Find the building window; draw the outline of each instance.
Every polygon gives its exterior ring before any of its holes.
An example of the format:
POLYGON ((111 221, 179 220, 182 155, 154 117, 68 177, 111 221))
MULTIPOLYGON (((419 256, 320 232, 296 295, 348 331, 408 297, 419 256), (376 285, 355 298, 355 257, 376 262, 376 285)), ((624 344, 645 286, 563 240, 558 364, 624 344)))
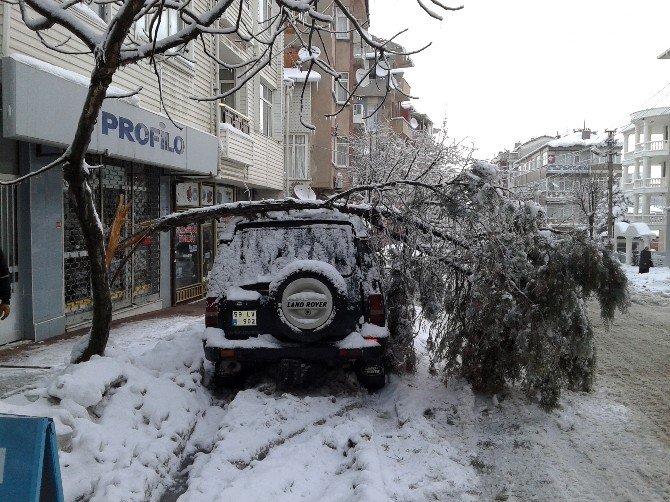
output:
MULTIPOLYGON (((219 69, 219 92, 222 94, 231 90, 235 87, 235 73, 233 69, 229 69, 221 66, 219 69)), ((235 93, 234 93, 221 99, 221 102, 231 108, 236 109, 235 97, 235 93)))
POLYGON ((160 24, 157 20, 152 24, 153 15, 146 15, 137 21, 135 30, 136 36, 150 37, 153 40, 160 40, 166 37, 174 34, 183 29, 184 23, 180 16, 179 10, 166 8, 162 12, 160 18, 160 24))
POLYGON ((346 16, 344 12, 339 9, 336 9, 335 23, 336 39, 346 40, 350 38, 349 27, 349 20, 346 16))
POLYGON ((336 101, 338 104, 342 104, 346 102, 349 96, 349 72, 340 72, 341 76, 339 80, 334 80, 336 101))
POLYGON ((268 136, 272 135, 272 91, 266 84, 260 83, 260 116, 259 131, 268 136))
POLYGON ((349 167, 349 137, 336 136, 335 139, 334 158, 334 162, 336 166, 341 167, 349 167))
POLYGON ((259 22, 263 23, 269 21, 271 17, 272 9, 272 0, 259 0, 259 22))
POLYGON ((288 137, 289 143, 289 177, 292 179, 297 179, 304 180, 309 178, 307 166, 308 166, 307 153, 307 135, 303 134, 293 134, 288 137))

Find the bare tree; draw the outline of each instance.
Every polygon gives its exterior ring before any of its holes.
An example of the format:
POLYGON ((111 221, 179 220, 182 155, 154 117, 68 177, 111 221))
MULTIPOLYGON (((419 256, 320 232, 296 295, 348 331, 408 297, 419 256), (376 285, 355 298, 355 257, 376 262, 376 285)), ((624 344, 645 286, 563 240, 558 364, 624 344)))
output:
MULTIPOLYGON (((573 193, 569 200, 575 206, 582 217, 586 220, 590 238, 607 230, 608 206, 608 195, 607 178, 595 175, 591 175, 580 180, 575 184, 573 193)), ((615 222, 620 221, 625 217, 628 205, 628 201, 623 192, 618 185, 613 185, 613 217, 615 222)))
MULTIPOLYGON (((92 0, 96 4, 110 6, 113 14, 105 30, 97 33, 75 15, 73 8, 80 0, 2 0, 19 6, 24 25, 34 32, 47 49, 63 54, 74 54, 69 42, 74 39, 85 47, 84 53, 93 54, 89 88, 72 141, 60 157, 44 168, 11 182, 17 183, 50 169, 62 168, 82 229, 90 265, 93 311, 92 328, 80 352, 72 356, 75 362, 88 360, 92 355, 104 353, 109 333, 112 309, 110 285, 110 271, 106 263, 105 234, 95 207, 89 182, 89 167, 85 159, 95 124, 113 78, 117 71, 141 61, 149 62, 154 68, 162 96, 157 60, 172 57, 191 42, 201 42, 207 55, 219 65, 243 70, 242 77, 234 88, 215 96, 202 96, 196 99, 211 101, 219 100, 237 91, 283 51, 282 37, 287 27, 292 26, 302 47, 303 63, 308 64, 308 72, 318 69, 339 79, 339 74, 328 62, 328 57, 319 57, 313 41, 332 34, 333 17, 323 13, 323 8, 333 4, 317 0, 274 0, 279 11, 256 32, 243 21, 242 11, 244 0, 218 0, 212 3, 200 4, 187 0, 92 0), (242 40, 255 42, 259 48, 256 56, 241 63, 233 64, 220 59, 206 49, 205 39, 220 36, 233 36, 242 40), (161 37, 160 25, 174 15, 181 21, 181 29, 170 35, 161 37), (51 43, 45 33, 53 27, 61 27, 71 36, 59 44, 51 43), (143 37, 136 38, 134 28, 137 23, 145 23, 146 29, 143 37), (235 20, 231 27, 219 21, 227 14, 235 20)), ((382 61, 394 50, 370 36, 341 0, 333 0, 334 7, 348 18, 353 28, 375 52, 375 62, 382 61)), ((440 19, 439 11, 458 10, 432 0, 433 8, 429 9, 421 0, 416 1, 431 17, 440 19)))

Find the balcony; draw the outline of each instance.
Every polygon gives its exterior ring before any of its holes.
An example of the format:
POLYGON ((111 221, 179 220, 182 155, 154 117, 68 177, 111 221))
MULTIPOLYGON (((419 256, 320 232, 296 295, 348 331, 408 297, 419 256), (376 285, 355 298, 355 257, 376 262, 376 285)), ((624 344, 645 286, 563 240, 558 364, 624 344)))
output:
POLYGON ((221 110, 221 123, 226 123, 243 132, 246 134, 250 134, 250 119, 231 107, 223 103, 218 103, 221 110))
POLYGON ((578 165, 572 164, 547 164, 547 173, 564 173, 562 174, 574 173, 583 174, 591 172, 591 166, 587 164, 578 165))
POLYGON ((403 135, 408 138, 413 138, 413 130, 410 126, 408 121, 403 117, 395 117, 391 119, 392 121, 392 129, 396 134, 403 135))
POLYGON ((250 135, 249 118, 229 107, 224 104, 220 104, 221 112, 221 121, 219 127, 219 135, 221 147, 221 159, 222 163, 221 170, 223 175, 228 176, 234 179, 243 180, 245 175, 245 166, 253 164, 254 142, 252 136, 250 135))
POLYGON ((627 179, 624 184, 624 190, 628 192, 645 193, 666 192, 668 188, 668 177, 664 178, 647 178, 627 179))

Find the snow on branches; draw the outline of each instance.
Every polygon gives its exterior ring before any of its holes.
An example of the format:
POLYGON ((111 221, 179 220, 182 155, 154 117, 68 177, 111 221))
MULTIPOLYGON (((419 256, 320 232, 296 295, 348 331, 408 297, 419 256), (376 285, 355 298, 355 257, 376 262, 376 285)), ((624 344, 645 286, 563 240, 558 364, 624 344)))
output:
POLYGON ((408 141, 383 130, 354 140, 353 162, 358 184, 370 187, 355 194, 373 207, 395 208, 450 238, 437 239, 413 226, 386 220, 385 233, 379 236, 378 248, 393 272, 388 280, 390 320, 397 326, 394 351, 396 366, 410 366, 408 352, 412 339, 412 303, 417 300, 424 314, 433 324, 430 344, 433 366, 448 375, 465 377, 477 391, 495 393, 515 382, 548 408, 556 405, 562 388, 590 390, 595 370, 595 345, 585 303, 592 295, 600 302, 602 318, 611 321, 616 308, 625 309, 627 304, 626 277, 619 264, 605 248, 582 232, 559 234, 546 229, 545 216, 539 205, 520 199, 500 186, 496 167, 488 163, 472 160, 468 151, 456 143, 426 135, 408 141))

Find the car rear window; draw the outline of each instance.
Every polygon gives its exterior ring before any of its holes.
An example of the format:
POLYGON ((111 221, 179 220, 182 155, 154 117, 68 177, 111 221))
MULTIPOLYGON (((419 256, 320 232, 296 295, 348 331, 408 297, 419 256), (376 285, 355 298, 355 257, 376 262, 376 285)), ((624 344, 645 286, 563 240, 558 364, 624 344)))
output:
POLYGON ((239 228, 229 246, 219 250, 225 255, 216 260, 221 266, 212 272, 217 275, 216 281, 225 284, 250 284, 260 282, 271 282, 274 275, 291 262, 297 260, 318 260, 332 265, 344 276, 352 275, 356 264, 356 257, 353 230, 350 225, 324 223, 306 225, 269 227, 269 226, 239 228))

